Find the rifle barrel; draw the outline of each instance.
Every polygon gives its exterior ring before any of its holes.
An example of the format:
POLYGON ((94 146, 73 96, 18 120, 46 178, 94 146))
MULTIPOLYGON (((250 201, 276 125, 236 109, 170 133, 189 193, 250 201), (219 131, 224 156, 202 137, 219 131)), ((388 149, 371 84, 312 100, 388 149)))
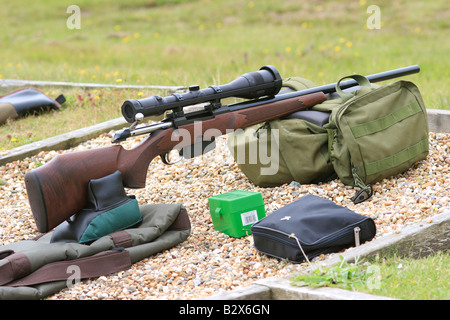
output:
MULTIPOLYGON (((326 94, 336 92, 336 83, 333 83, 325 85, 298 91, 281 94, 279 94, 272 98, 266 99, 265 98, 253 101, 238 103, 229 107, 231 111, 242 108, 245 104, 245 108, 260 105, 263 100, 265 103, 274 102, 301 96, 313 93, 322 92, 326 94)), ((392 79, 413 74, 420 72, 420 67, 417 65, 413 65, 411 66, 405 67, 374 74, 365 76, 370 82, 374 83, 392 79)), ((355 80, 351 79, 352 80, 343 81, 339 84, 341 89, 346 89, 358 85, 358 84, 355 80)))
MULTIPOLYGON (((416 65, 406 67, 392 70, 374 74, 366 76, 369 81, 374 83, 392 79, 413 74, 420 72, 420 66, 416 65)), ((357 85, 356 81, 352 79, 352 80, 345 81, 340 83, 341 89, 346 89, 357 85)), ((335 89, 336 83, 332 83, 334 84, 325 85, 326 89, 322 90, 324 93, 331 93, 336 91, 335 89)))

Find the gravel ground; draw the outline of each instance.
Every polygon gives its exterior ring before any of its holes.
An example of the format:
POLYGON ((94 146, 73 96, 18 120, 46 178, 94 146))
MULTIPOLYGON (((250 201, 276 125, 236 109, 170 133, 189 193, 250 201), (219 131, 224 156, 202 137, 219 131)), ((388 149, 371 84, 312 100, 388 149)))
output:
MULTIPOLYGON (((188 211, 192 226, 191 236, 182 244, 136 263, 129 270, 91 280, 87 280, 72 288, 63 290, 47 299, 195 299, 245 286, 256 280, 273 276, 284 277, 305 267, 305 264, 293 264, 260 254, 254 249, 252 236, 233 238, 214 230, 208 207, 207 197, 238 189, 258 191, 262 193, 268 214, 309 193, 332 200, 361 214, 376 218, 377 237, 400 230, 403 226, 421 221, 425 223, 432 221, 432 217, 449 209, 450 191, 450 134, 430 133, 430 153, 427 160, 419 162, 407 172, 391 179, 386 179, 374 185, 374 195, 370 200, 356 206, 350 201, 355 191, 337 180, 325 184, 297 185, 285 185, 274 188, 261 188, 253 186, 238 168, 226 147, 225 137, 218 138, 216 150, 201 157, 183 161, 171 166, 164 165, 159 158, 150 163, 146 188, 128 192, 135 194, 140 204, 149 203, 183 203, 188 211)), ((24 174, 39 163, 47 163, 59 152, 42 152, 35 156, 0 167, 1 208, 0 213, 0 244, 34 238, 38 234, 29 206, 24 183, 24 174)), ((111 132, 66 151, 88 149, 110 144, 111 132)), ((140 139, 124 143, 127 149, 140 139)))

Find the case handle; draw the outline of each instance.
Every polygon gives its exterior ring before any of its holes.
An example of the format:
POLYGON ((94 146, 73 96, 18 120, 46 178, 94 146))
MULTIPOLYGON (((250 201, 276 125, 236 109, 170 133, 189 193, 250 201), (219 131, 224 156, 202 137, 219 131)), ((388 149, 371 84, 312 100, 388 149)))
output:
POLYGON ((343 92, 341 88, 340 87, 340 82, 345 79, 350 78, 355 80, 361 87, 365 86, 370 87, 371 85, 369 80, 365 77, 361 75, 356 74, 354 75, 349 75, 342 78, 336 83, 336 91, 343 100, 346 101, 354 97, 354 94, 347 92, 343 92))

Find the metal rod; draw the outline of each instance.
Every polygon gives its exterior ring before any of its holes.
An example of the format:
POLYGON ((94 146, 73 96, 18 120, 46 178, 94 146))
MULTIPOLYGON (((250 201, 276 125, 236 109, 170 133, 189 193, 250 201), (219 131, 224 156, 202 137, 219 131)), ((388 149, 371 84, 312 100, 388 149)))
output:
POLYGON ((160 129, 166 129, 171 127, 174 125, 170 122, 161 122, 155 124, 146 126, 144 127, 140 127, 135 129, 130 132, 131 136, 134 136, 149 133, 153 132, 160 129))
POLYGON ((93 88, 106 88, 129 89, 156 89, 167 90, 173 92, 187 88, 184 86, 172 86, 150 85, 123 85, 111 84, 89 83, 84 83, 62 82, 47 81, 27 80, 5 79, 0 79, 0 88, 6 88, 14 86, 14 87, 21 86, 57 86, 70 87, 93 88))
MULTIPOLYGON (((326 85, 320 86, 299 91, 291 92, 278 95, 272 98, 239 103, 230 106, 230 110, 232 111, 243 108, 247 108, 254 107, 263 103, 267 103, 279 101, 318 92, 328 93, 332 93, 336 91, 336 83, 332 83, 326 85)), ((413 74, 420 72, 420 67, 416 65, 405 67, 365 76, 371 83, 379 82, 396 78, 413 74)), ((343 81, 339 84, 341 89, 346 89, 358 85, 358 84, 355 80, 351 79, 352 80, 343 81)))

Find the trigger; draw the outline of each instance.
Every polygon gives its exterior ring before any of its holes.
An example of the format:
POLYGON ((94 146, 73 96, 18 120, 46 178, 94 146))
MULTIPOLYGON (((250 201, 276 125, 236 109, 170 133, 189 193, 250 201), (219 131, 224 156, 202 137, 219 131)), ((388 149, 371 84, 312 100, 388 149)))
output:
POLYGON ((172 165, 182 160, 183 158, 182 154, 177 150, 172 150, 169 152, 167 152, 160 155, 162 162, 167 165, 172 165), (174 153, 177 153, 178 155, 178 156, 174 161, 174 153))

